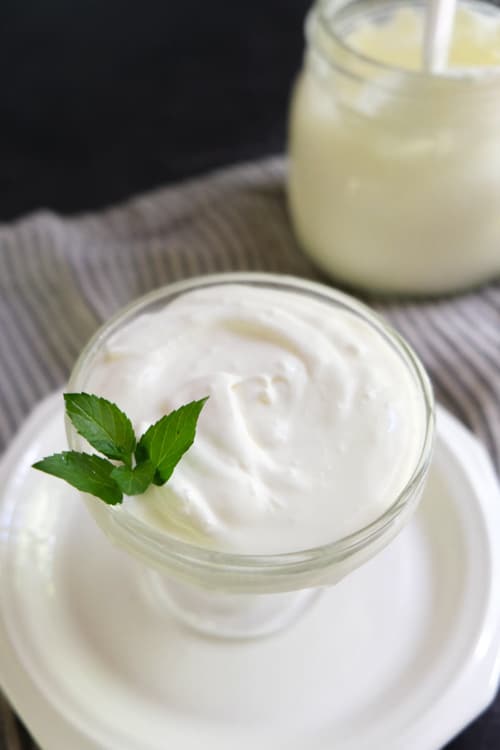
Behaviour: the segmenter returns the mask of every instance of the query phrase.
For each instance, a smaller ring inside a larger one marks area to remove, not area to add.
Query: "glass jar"
[[[353,31],[362,27],[380,28],[404,7],[422,15],[423,4],[393,0],[318,0],[306,21],[307,46],[303,73],[299,75],[292,98],[289,138],[289,205],[295,231],[302,248],[325,271],[346,284],[387,293],[432,294],[455,291],[480,283],[500,274],[500,66],[500,10],[485,3],[461,3],[462,11],[481,13],[480,23],[498,23],[497,67],[480,60],[482,67],[452,68],[450,73],[435,75],[415,69],[404,69],[372,59],[350,47]],[[405,28],[402,23],[397,43],[404,58]]]
[[[181,295],[202,287],[219,286],[234,284],[284,290],[323,302],[333,311],[337,308],[348,310],[384,338],[402,361],[411,375],[422,411],[424,428],[418,460],[405,487],[381,516],[367,526],[344,538],[322,546],[292,553],[250,555],[219,551],[192,544],[151,527],[127,511],[126,503],[120,506],[110,506],[90,495],[84,496],[91,514],[112,542],[146,565],[149,588],[157,602],[164,602],[177,617],[200,632],[225,637],[249,637],[268,634],[288,624],[315,599],[318,587],[334,584],[383,548],[398,532],[416,507],[421,494],[431,458],[434,424],[434,404],[431,386],[422,365],[408,345],[371,310],[349,296],[316,283],[268,274],[233,273],[197,278],[170,285],[135,301],[104,325],[92,338],[77,361],[67,388],[68,392],[84,392],[97,354],[115,332],[139,316],[166,306]],[[69,445],[73,450],[85,450],[84,442],[67,419],[66,427]]]

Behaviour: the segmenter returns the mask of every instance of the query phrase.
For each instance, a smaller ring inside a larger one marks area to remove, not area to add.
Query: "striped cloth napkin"
[[[255,270],[284,273],[326,281],[298,249],[288,220],[284,190],[285,164],[281,158],[238,167],[143,196],[100,214],[65,219],[44,211],[0,229],[0,452],[33,406],[49,392],[63,385],[80,349],[99,324],[130,300],[158,286],[187,276],[233,270]],[[387,316],[416,349],[430,372],[439,400],[475,432],[488,449],[498,470],[500,466],[500,284],[491,284],[481,289],[456,297],[420,302],[367,300]],[[32,747],[5,706],[3,710],[4,745],[0,736],[0,750],[24,750]]]

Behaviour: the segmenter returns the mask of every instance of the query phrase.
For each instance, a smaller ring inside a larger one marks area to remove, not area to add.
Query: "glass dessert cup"
[[[92,338],[77,361],[67,387],[68,392],[84,391],[97,353],[113,334],[138,316],[164,307],[181,295],[199,288],[233,284],[283,290],[320,301],[332,309],[347,310],[375,330],[396,353],[411,375],[422,409],[424,429],[418,459],[403,489],[388,506],[385,512],[368,525],[345,537],[317,547],[279,554],[241,554],[199,546],[153,528],[127,511],[126,505],[110,506],[89,495],[84,495],[87,506],[98,525],[113,543],[145,565],[150,593],[161,606],[163,602],[177,618],[201,633],[228,638],[246,638],[270,634],[292,622],[315,599],[322,587],[333,585],[384,548],[402,528],[418,505],[431,460],[434,429],[434,404],[432,390],[423,366],[404,340],[367,307],[345,294],[316,283],[289,277],[255,273],[232,273],[194,278],[159,289],[135,301],[108,321]],[[67,437],[71,449],[83,450],[83,440],[67,420]]]

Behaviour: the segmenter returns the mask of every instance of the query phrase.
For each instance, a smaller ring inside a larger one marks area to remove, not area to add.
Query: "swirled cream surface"
[[[293,292],[225,284],[186,293],[158,312],[142,315],[114,335],[98,355],[85,389],[113,400],[129,414],[138,434],[166,413],[191,400],[209,396],[199,420],[195,442],[164,487],[152,487],[143,495],[124,500],[123,509],[156,528],[191,542],[241,553],[275,553],[298,550],[329,543],[357,530],[379,517],[394,501],[410,477],[418,461],[424,436],[424,412],[421,394],[408,367],[383,336],[352,312]]]

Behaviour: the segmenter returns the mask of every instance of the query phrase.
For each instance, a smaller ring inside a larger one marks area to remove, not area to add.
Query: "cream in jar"
[[[140,315],[112,335],[96,354],[85,389],[111,399],[128,413],[138,434],[166,413],[188,401],[209,396],[198,423],[196,441],[165,486],[150,488],[144,495],[126,499],[122,508],[153,528],[203,546],[241,553],[278,553],[310,548],[336,541],[378,519],[408,483],[421,455],[425,432],[425,411],[420,387],[403,359],[379,330],[354,312],[288,291],[230,284],[187,292],[158,311]]]
[[[305,69],[297,82],[291,110],[289,196],[291,212],[298,238],[305,251],[327,272],[349,284],[387,292],[432,293],[457,290],[483,281],[500,273],[500,10],[480,2],[459,4],[447,70],[436,76],[421,71],[424,19],[422,4],[346,2],[319,2],[308,19],[308,50]]]

